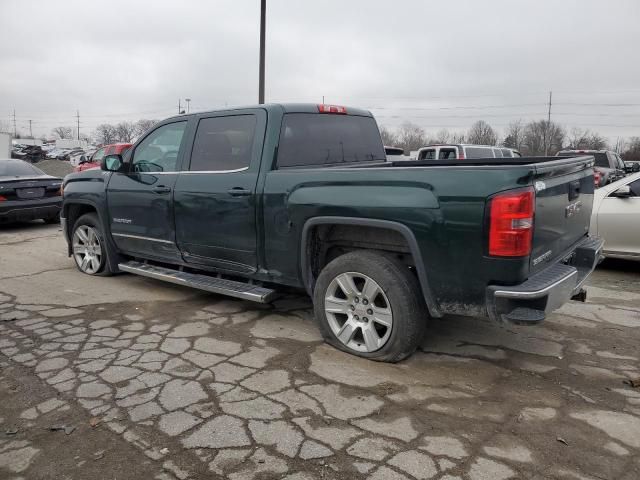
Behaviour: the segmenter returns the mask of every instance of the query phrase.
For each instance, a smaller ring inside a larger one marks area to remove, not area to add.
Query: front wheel
[[[372,360],[394,362],[400,361],[413,353],[421,342],[426,328],[427,314],[418,281],[406,265],[388,254],[368,251],[354,251],[336,258],[325,267],[320,274],[314,292],[315,317],[321,332],[326,341],[340,350]]]
[[[107,259],[107,247],[97,215],[93,213],[89,213],[81,216],[74,224],[72,236],[72,254],[78,269],[85,274],[106,276],[111,275]]]

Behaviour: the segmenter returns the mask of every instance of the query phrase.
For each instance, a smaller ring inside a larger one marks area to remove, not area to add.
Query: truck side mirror
[[[626,198],[631,196],[631,190],[629,186],[627,185],[623,185],[610,194],[613,197],[622,198]]]
[[[112,155],[107,155],[102,159],[101,164],[101,169],[104,171],[118,172],[124,164],[123,160],[121,155],[115,154],[110,154]]]

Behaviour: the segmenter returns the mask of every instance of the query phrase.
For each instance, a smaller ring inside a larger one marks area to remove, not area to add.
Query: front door
[[[242,273],[250,273],[256,271],[257,259],[256,228],[256,187],[260,163],[261,148],[266,122],[266,112],[254,109],[203,115],[199,118],[192,149],[189,155],[188,167],[179,175],[175,188],[174,200],[177,243],[186,262]]]
[[[135,146],[129,157],[130,161],[125,166],[126,172],[112,174],[107,187],[107,199],[112,236],[119,249],[130,255],[159,260],[180,260],[180,255],[176,246],[173,210],[173,190],[177,177],[183,149],[183,138],[187,122],[179,121],[160,126],[151,132]]]

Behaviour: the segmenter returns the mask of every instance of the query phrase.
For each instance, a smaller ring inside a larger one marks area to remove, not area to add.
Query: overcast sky
[[[568,127],[590,128],[610,137],[640,135],[640,0],[392,0],[268,0],[266,99],[273,102],[302,101],[336,103],[372,109],[380,124],[393,127],[408,119],[433,133],[443,127],[461,131],[478,119],[484,119],[501,132],[509,121],[545,118],[549,90],[553,90],[552,119]],[[57,125],[74,125],[76,110],[80,112],[81,132],[89,134],[98,123],[166,117],[177,112],[178,99],[191,98],[192,111],[257,103],[259,0],[153,1],[0,0],[0,122],[12,124],[12,113],[15,108],[18,130],[28,134],[28,120],[32,119],[34,135],[48,134]]]

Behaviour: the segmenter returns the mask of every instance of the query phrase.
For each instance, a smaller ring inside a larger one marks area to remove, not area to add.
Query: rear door
[[[175,220],[178,246],[186,262],[246,273],[255,271],[257,263],[256,222],[256,187],[260,163],[261,150],[266,124],[266,111],[258,109],[249,109],[204,116],[199,118],[193,146],[188,155],[187,168],[179,175],[175,188]]]
[[[593,202],[594,183],[592,169],[585,166],[590,159],[586,156],[576,158],[560,158],[554,161],[537,164],[534,185],[536,192],[536,199],[534,223],[533,246],[531,257],[531,267],[534,272],[544,268],[549,262],[562,256],[588,232]]]
[[[119,249],[128,254],[147,258],[172,261],[182,259],[176,246],[173,208],[173,190],[184,150],[184,136],[187,125],[186,119],[162,125],[153,130],[135,146],[126,165],[127,172],[112,174],[107,187],[107,199],[110,225],[113,238]]]

